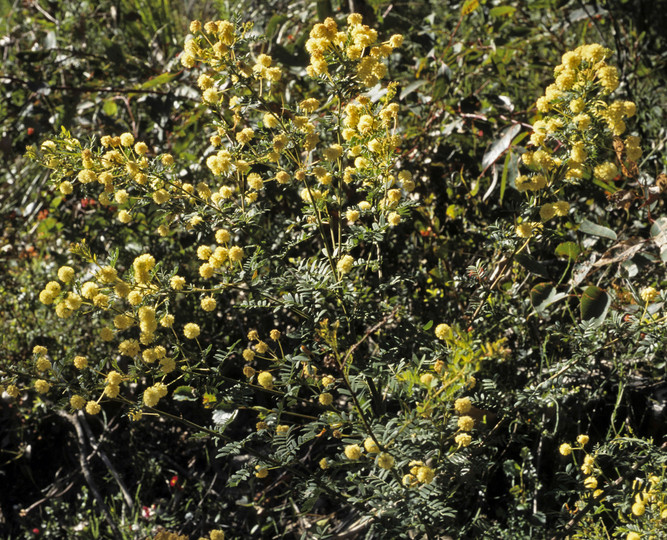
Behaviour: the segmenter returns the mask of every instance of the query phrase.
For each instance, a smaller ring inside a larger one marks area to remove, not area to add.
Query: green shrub
[[[307,68],[279,64],[250,24],[239,21],[193,22],[180,63],[196,75],[202,103],[185,117],[198,119],[180,130],[187,144],[172,141],[169,149],[123,129],[86,139],[67,130],[29,149],[29,156],[50,170],[49,181],[64,202],[76,198],[97,202],[80,241],[45,270],[41,290],[27,291],[47,306],[39,317],[64,333],[72,319],[84,331],[75,338],[29,339],[34,355],[3,371],[2,384],[11,397],[29,396],[41,411],[62,409],[73,426],[111,417],[126,432],[159,430],[128,470],[148,467],[134,482],[148,493],[160,492],[155,479],[166,473],[158,434],[175,443],[180,433],[195,440],[177,443],[179,455],[195,452],[190,443],[201,440],[207,451],[201,469],[223,476],[228,488],[216,501],[208,496],[206,474],[195,476],[179,497],[159,504],[165,513],[154,522],[191,535],[221,528],[236,535],[330,537],[354,530],[367,537],[440,536],[480,538],[560,537],[596,538],[658,534],[663,524],[665,458],[650,438],[665,436],[641,391],[658,387],[665,371],[664,262],[665,257],[663,205],[650,181],[641,175],[639,139],[622,135],[637,106],[609,98],[617,83],[606,48],[589,44],[563,56],[555,82],[536,103],[539,111],[527,149],[518,147],[526,134],[513,122],[484,154],[479,173],[501,174],[499,204],[490,220],[475,190],[469,190],[470,208],[449,202],[465,183],[448,185],[446,195],[430,191],[439,184],[399,146],[415,127],[398,103],[411,94],[383,81],[392,62],[401,62],[402,35],[379,36],[352,14],[345,25],[330,18],[309,31]],[[133,534],[130,525],[141,522],[139,490],[136,496],[97,498],[88,508],[105,508],[106,517],[88,525],[90,534]],[[435,86],[433,99],[446,99]],[[506,154],[502,170],[494,164]]]

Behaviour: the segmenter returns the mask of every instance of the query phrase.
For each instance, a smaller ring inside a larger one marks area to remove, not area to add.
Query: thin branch
[[[86,441],[83,428],[77,417],[57,409],[56,413],[71,423],[75,430],[77,437],[77,441],[79,448],[78,454],[80,467],[86,482],[102,512],[107,522],[114,533],[114,537],[118,538],[122,537],[121,533],[113,519],[107,506],[98,489],[85,457]]]

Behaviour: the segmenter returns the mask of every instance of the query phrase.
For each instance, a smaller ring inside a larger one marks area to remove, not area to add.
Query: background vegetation
[[[248,19],[267,40],[251,45],[298,75],[309,64],[305,43],[314,24],[332,15],[341,25],[352,8],[385,39],[400,32],[406,41],[390,58],[387,80],[397,81],[401,145],[397,165],[411,172],[416,186],[400,225],[375,242],[382,250],[378,280],[356,281],[350,297],[361,313],[340,345],[343,351],[366,339],[358,352],[361,393],[389,438],[388,418],[407,404],[414,415],[414,446],[427,450],[436,437],[423,407],[431,392],[420,379],[442,357],[461,380],[448,388],[443,405],[448,422],[455,398],[470,396],[477,425],[472,446],[451,453],[435,484],[402,494],[341,467],[330,481],[331,493],[298,477],[294,469],[315,470],[322,454],[340,464],[342,444],[355,442],[354,431],[340,443],[331,433],[299,442],[289,467],[272,469],[268,478],[255,477],[256,451],[286,452],[287,443],[258,437],[256,421],[273,422],[274,403],[263,394],[241,390],[243,360],[234,347],[254,328],[264,337],[280,322],[288,343],[322,373],[337,374],[326,352],[331,340],[318,331],[323,312],[333,323],[341,313],[318,284],[318,269],[302,267],[295,283],[261,283],[304,295],[293,304],[312,311],[312,327],[301,326],[288,310],[267,310],[255,297],[233,298],[203,330],[202,349],[221,362],[214,383],[195,378],[188,383],[199,392],[178,394],[164,406],[163,415],[130,422],[126,405],[108,399],[97,417],[72,412],[65,398],[41,395],[24,383],[17,398],[4,393],[0,405],[0,535],[9,538],[153,538],[162,530],[197,538],[220,528],[231,538],[423,537],[436,538],[666,538],[665,342],[666,232],[665,197],[666,2],[610,0],[594,3],[549,0],[468,2],[380,1],[173,2],[152,0],[29,2],[0,0],[0,48],[2,60],[0,104],[1,326],[0,383],[4,388],[30,374],[36,344],[66,356],[85,349],[91,360],[106,361],[111,352],[90,345],[99,325],[88,317],[59,318],[39,303],[39,293],[61,265],[70,264],[69,245],[85,240],[93,253],[104,254],[121,245],[121,257],[149,251],[169,262],[182,261],[194,238],[175,234],[165,244],[148,237],[148,226],[122,224],[91,195],[63,196],[50,179],[50,171],[25,157],[26,148],[60,133],[61,126],[82,141],[127,132],[182,161],[196,175],[209,151],[209,120],[193,75],[178,62],[191,20]],[[526,219],[524,195],[513,188],[532,123],[540,117],[535,105],[565,52],[592,41],[611,49],[621,77],[617,94],[638,106],[628,130],[642,139],[638,176],[619,177],[608,190],[587,182],[570,193],[576,213],[560,236],[544,238],[520,258],[512,235],[519,216]],[[297,201],[285,197],[262,221],[266,243],[301,214]],[[583,455],[595,455],[595,474],[604,493],[595,498],[583,484]],[[586,285],[603,294],[604,308],[590,315],[583,296]],[[440,323],[448,323],[460,338],[444,347],[432,334]],[[370,379],[384,381],[391,368],[405,377],[371,392]],[[558,449],[585,433],[591,440],[567,456]],[[293,87],[295,95],[321,98],[317,84]],[[185,300],[177,307],[184,322],[197,306]],[[639,292],[651,285],[660,295],[647,303]],[[305,258],[311,244],[296,245],[290,255]],[[304,415],[319,415],[317,405],[293,409]]]

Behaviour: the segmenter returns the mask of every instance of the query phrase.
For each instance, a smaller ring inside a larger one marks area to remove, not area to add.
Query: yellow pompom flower
[[[556,209],[554,204],[550,203],[546,203],[540,207],[540,217],[542,221],[548,221],[556,215]]]
[[[58,277],[63,283],[68,283],[72,281],[75,273],[73,268],[69,266],[63,266],[58,269]]]
[[[589,436],[584,434],[581,434],[577,437],[577,441],[580,445],[585,446],[589,441]]]
[[[174,275],[170,280],[170,284],[171,288],[177,291],[179,291],[183,289],[185,285],[186,282],[184,278],[180,276],[176,275]]]
[[[87,413],[91,415],[95,415],[99,413],[101,409],[101,406],[96,401],[92,401],[92,400],[87,402],[85,409]]]
[[[534,232],[541,228],[541,224],[534,222],[524,222],[516,227],[516,234],[521,238],[529,238],[533,236]]]
[[[201,306],[203,310],[208,312],[213,311],[216,307],[217,303],[215,299],[212,297],[206,297],[201,299]]]
[[[110,341],[114,339],[114,333],[112,329],[108,327],[105,327],[100,330],[100,338],[104,341]]]
[[[51,369],[52,365],[50,361],[44,356],[39,356],[35,363],[36,370],[41,373],[50,369]]]
[[[560,454],[564,456],[567,456],[571,454],[572,450],[572,449],[571,445],[567,443],[564,443],[560,445],[559,450]]]
[[[420,483],[429,484],[433,481],[435,475],[435,471],[431,467],[425,466],[420,466],[417,471],[416,476],[417,479]]]
[[[584,487],[588,489],[596,489],[598,485],[597,479],[594,477],[590,476],[584,479]]]
[[[455,442],[458,446],[459,447],[465,447],[469,446],[472,441],[472,437],[467,433],[460,433],[455,436]]]
[[[357,460],[361,457],[362,453],[361,448],[356,444],[350,445],[345,446],[344,451],[345,456],[350,460]]]
[[[364,449],[369,453],[378,453],[380,450],[378,446],[374,440],[370,437],[369,437],[365,439],[364,444]]]
[[[77,394],[70,396],[70,406],[75,410],[79,410],[83,408],[86,404],[86,402],[85,398]]]
[[[75,367],[80,370],[85,369],[88,365],[88,361],[87,357],[83,356],[75,356],[74,360],[73,361]]]
[[[395,463],[395,458],[389,454],[384,452],[380,453],[377,459],[377,463],[379,467],[385,470],[389,470],[392,469]]]
[[[196,339],[200,334],[200,328],[198,324],[194,323],[187,323],[184,327],[183,331],[184,335],[188,339]]]
[[[342,275],[349,273],[352,269],[354,262],[354,258],[350,255],[345,255],[337,262],[337,268],[338,272]]]
[[[469,416],[461,416],[458,420],[457,424],[460,430],[465,431],[470,431],[473,429],[474,425],[475,422],[473,418]]]
[[[632,506],[631,510],[633,515],[637,516],[637,517],[641,516],[645,513],[646,507],[645,509],[645,504],[641,502],[635,502]]]
[[[320,404],[324,406],[329,406],[333,403],[333,398],[332,394],[328,393],[321,393],[318,399]]]
[[[236,134],[236,139],[240,144],[244,145],[251,141],[254,137],[254,131],[250,128],[245,128]]]
[[[73,184],[68,181],[64,181],[59,184],[59,191],[60,191],[62,195],[68,195],[72,193],[73,191]]]
[[[245,254],[244,255],[244,251],[241,247],[235,246],[234,246],[229,249],[229,259],[234,262],[240,262],[243,258]]]
[[[130,133],[125,133],[121,134],[120,138],[120,142],[122,146],[127,147],[129,147],[133,145],[135,141],[134,140],[134,136]]]
[[[452,333],[451,327],[448,324],[442,323],[437,325],[435,329],[435,334],[437,338],[441,340],[445,340],[451,337]]]
[[[197,248],[197,255],[198,259],[205,261],[208,261],[212,254],[212,251],[210,247],[206,245],[202,245]]]
[[[269,389],[273,389],[274,377],[269,371],[263,371],[259,373],[257,380],[259,384],[264,388]]]
[[[614,179],[618,174],[618,170],[615,164],[611,162],[606,162],[599,165],[594,168],[594,177],[605,182],[608,182]]]
[[[640,294],[640,298],[646,303],[650,303],[659,297],[658,291],[653,287],[649,286],[641,289]]]
[[[471,410],[472,406],[471,401],[469,397],[464,397],[456,400],[454,404],[454,408],[457,413],[461,415],[467,414]]]
[[[38,393],[42,394],[46,394],[49,390],[50,389],[50,385],[47,381],[40,379],[39,379],[34,382],[35,389]]]
[[[430,387],[434,379],[434,378],[433,374],[429,373],[425,373],[420,376],[420,383],[428,387]]]

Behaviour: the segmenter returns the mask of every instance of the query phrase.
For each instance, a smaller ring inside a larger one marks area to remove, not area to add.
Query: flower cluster
[[[387,70],[386,66],[382,61],[388,57],[394,50],[402,45],[403,37],[399,34],[394,35],[387,42],[377,43],[378,34],[376,30],[362,24],[362,18],[359,14],[353,13],[347,17],[348,26],[346,31],[339,31],[337,24],[332,18],[327,18],[324,22],[314,26],[306,43],[306,49],[310,55],[310,63],[306,70],[310,76],[319,76],[328,74],[330,66],[347,61],[357,62],[356,69],[356,75],[359,81],[366,87],[372,87],[385,77]],[[369,54],[364,53],[369,50]]]
[[[560,200],[564,183],[575,183],[588,178],[605,186],[623,172],[627,174],[636,169],[636,162],[642,154],[638,137],[631,135],[621,138],[626,129],[625,120],[636,114],[636,105],[629,101],[610,100],[609,96],[619,85],[617,69],[607,64],[606,60],[612,52],[598,44],[587,44],[564,54],[560,65],[555,68],[555,82],[547,87],[544,95],[537,100],[537,109],[544,117],[534,122],[530,142],[534,148],[522,155],[522,162],[531,172],[517,176],[515,183],[516,189],[529,195],[533,204],[539,208],[539,216],[542,223],[568,215],[570,208],[569,201]],[[529,238],[540,231],[536,224],[521,224],[516,231],[520,237]]]
[[[429,466],[424,464],[424,462],[419,460],[414,460],[409,462],[410,472],[402,477],[402,481],[403,485],[410,488],[418,487],[421,484],[429,484],[435,479],[435,471]]]

